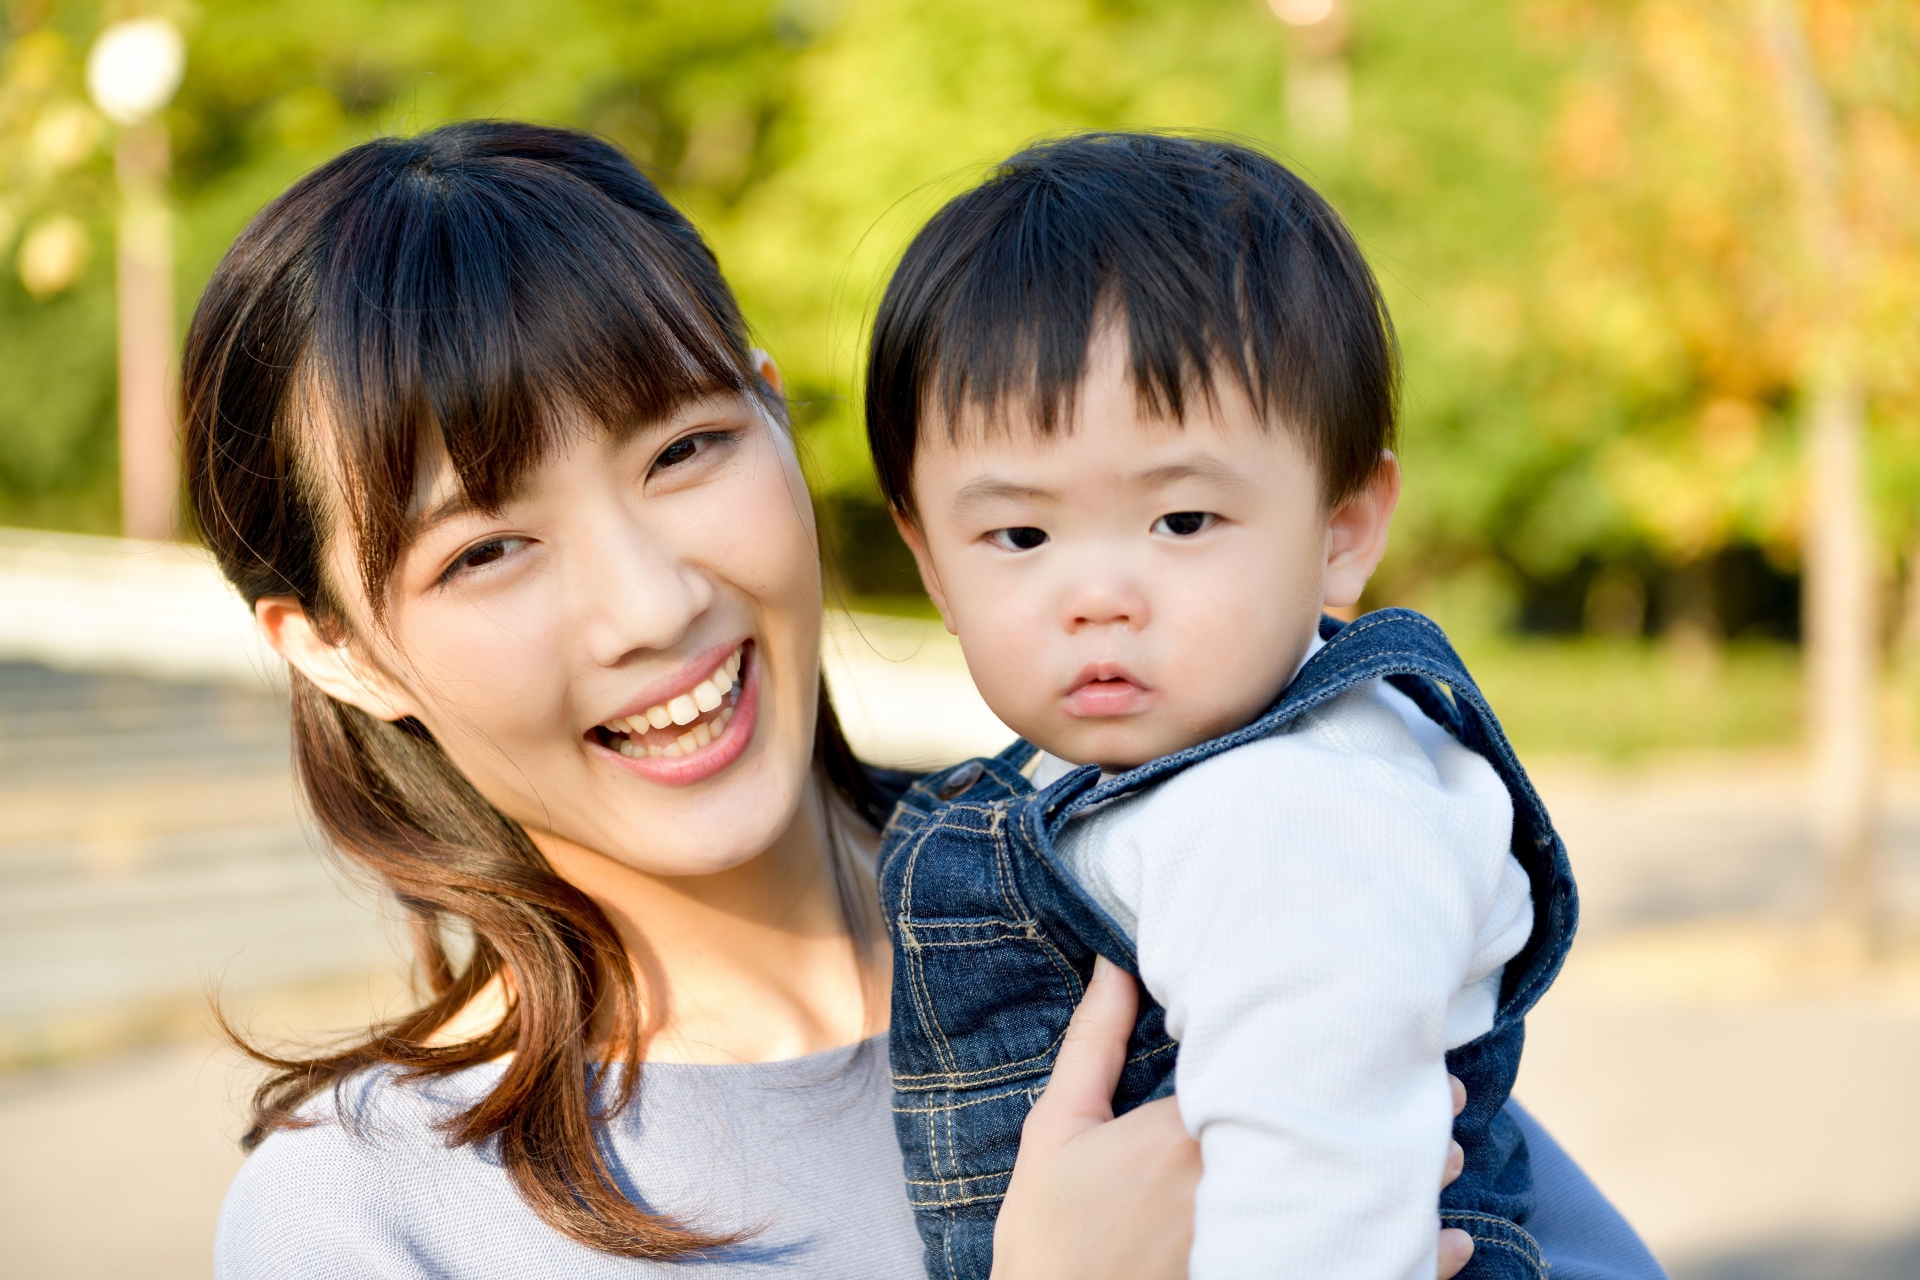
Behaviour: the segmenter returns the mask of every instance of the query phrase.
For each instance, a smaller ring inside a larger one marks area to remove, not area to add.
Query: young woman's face
[[[727,395],[692,404],[620,441],[587,428],[535,469],[498,512],[468,507],[444,457],[426,466],[418,494],[419,530],[391,578],[386,625],[370,624],[362,600],[353,622],[395,713],[417,717],[485,798],[536,835],[553,835],[656,876],[700,875],[739,865],[771,846],[794,819],[810,769],[816,710],[821,587],[811,506],[788,437],[759,403]],[[330,565],[337,582],[355,582],[351,549],[338,537]]]

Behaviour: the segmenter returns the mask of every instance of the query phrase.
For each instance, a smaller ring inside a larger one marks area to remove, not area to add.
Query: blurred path
[[[312,848],[294,807],[283,705],[265,689],[161,683],[134,676],[72,673],[17,663],[0,665],[0,1062],[55,1057],[151,1036],[173,1022],[197,1023],[212,984],[240,993],[367,969],[389,956],[375,913],[344,894],[335,874]]]
[[[1532,768],[1543,797],[1566,841],[1580,882],[1583,934],[1709,915],[1754,912],[1801,916],[1819,910],[1826,887],[1816,855],[1809,818],[1808,780],[1797,758],[1756,753],[1744,756],[1667,759],[1619,769],[1552,759]],[[1920,770],[1909,764],[1891,769],[1884,781],[1882,827],[1885,901],[1891,914],[1909,928],[1920,923]]]
[[[1898,768],[1886,781],[1883,837],[1885,896],[1901,940],[1892,958],[1873,965],[1817,923],[1826,887],[1807,819],[1806,776],[1792,758],[1757,756],[1658,761],[1625,770],[1551,760],[1534,769],[1546,802],[1566,840],[1582,893],[1582,927],[1567,969],[1533,1015],[1517,1093],[1578,1157],[1682,1280],[1907,1280],[1920,1275],[1920,951],[1913,938],[1920,905],[1920,772]]]

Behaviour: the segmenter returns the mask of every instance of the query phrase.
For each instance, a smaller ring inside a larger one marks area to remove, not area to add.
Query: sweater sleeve
[[[336,1123],[271,1134],[242,1167],[223,1202],[215,1237],[215,1280],[426,1280],[392,1225],[384,1175],[375,1153]]]
[[[1430,755],[1380,698],[1359,691],[1289,733],[1228,752],[1175,777],[1109,833],[1103,862],[1137,911],[1141,978],[1167,1010],[1169,1030],[1180,1043],[1176,1089],[1184,1121],[1204,1152],[1190,1273],[1197,1280],[1285,1274],[1324,1280],[1428,1280],[1435,1268],[1438,1188],[1452,1125],[1445,1061],[1450,1006],[1486,965],[1483,923],[1501,895],[1512,822],[1510,799],[1490,768],[1472,753]]]

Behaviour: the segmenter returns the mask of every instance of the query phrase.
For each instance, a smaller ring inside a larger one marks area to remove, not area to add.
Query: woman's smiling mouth
[[[753,648],[751,640],[742,642],[695,684],[638,712],[609,719],[588,731],[589,742],[617,756],[621,765],[654,781],[685,784],[711,775],[737,758],[752,736],[757,705],[758,673],[752,662]]]

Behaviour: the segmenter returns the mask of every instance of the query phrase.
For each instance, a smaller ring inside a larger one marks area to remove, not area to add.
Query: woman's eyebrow
[[[412,523],[412,536],[417,537],[423,535],[445,522],[480,511],[481,507],[463,490],[457,490],[426,509]]]

